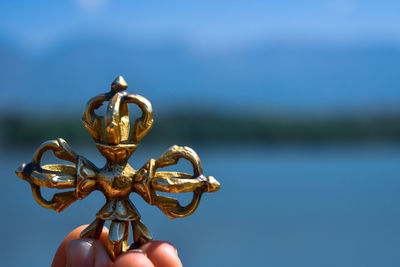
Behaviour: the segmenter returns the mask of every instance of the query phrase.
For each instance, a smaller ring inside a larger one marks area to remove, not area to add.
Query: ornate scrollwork
[[[35,200],[43,207],[60,212],[66,208],[76,200],[86,198],[93,190],[100,190],[106,196],[106,203],[96,215],[96,220],[81,233],[81,237],[99,238],[105,220],[112,220],[109,235],[106,246],[112,259],[128,249],[127,245],[129,234],[129,223],[132,223],[134,244],[130,247],[135,248],[153,239],[151,234],[141,221],[139,213],[129,199],[129,193],[135,192],[151,205],[155,205],[170,218],[183,217],[192,214],[198,206],[203,193],[217,191],[220,186],[216,179],[211,176],[205,177],[199,157],[192,149],[187,147],[173,146],[157,159],[151,159],[138,171],[134,170],[127,162],[129,158],[136,149],[141,139],[146,135],[153,125],[153,114],[150,102],[142,96],[130,94],[125,91],[127,85],[124,79],[120,76],[112,84],[110,92],[96,96],[90,100],[82,119],[83,124],[96,142],[96,146],[108,162],[103,168],[98,168],[87,159],[76,154],[62,138],[45,142],[36,151],[32,161],[28,164],[22,164],[16,171],[17,175],[22,179],[30,183]],[[158,170],[169,166],[176,165],[181,158],[187,160],[192,164],[193,174]],[[174,198],[160,195],[156,192],[176,193],[193,192],[191,203],[183,206]],[[71,164],[53,164],[41,165],[42,156],[47,151],[52,151],[57,158],[73,163]],[[141,109],[142,115],[136,119],[132,128],[130,127],[128,105],[133,102]],[[47,200],[41,195],[40,187],[75,190],[53,194],[52,200]],[[105,101],[109,101],[105,116],[98,116],[95,112]]]

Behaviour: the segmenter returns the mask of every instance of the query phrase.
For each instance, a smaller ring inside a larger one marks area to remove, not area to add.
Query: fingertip
[[[97,240],[89,239],[79,239],[73,240],[68,243],[66,250],[66,266],[77,267],[107,267],[112,265],[112,262],[108,255],[103,243]]]
[[[178,256],[177,250],[171,243],[163,241],[153,241],[147,243],[140,248],[144,250],[148,257],[155,266],[160,267],[181,267],[182,264]]]
[[[66,266],[81,267],[93,267],[94,259],[94,253],[93,244],[94,243],[79,239],[77,239],[69,242],[66,247]]]
[[[113,267],[136,266],[134,267],[153,267],[155,266],[149,258],[148,258],[143,250],[131,250],[124,253],[117,258],[114,263]]]
[[[156,250],[162,250],[177,254],[177,250],[174,245],[169,242],[165,241],[152,241],[150,242],[149,242],[140,247],[144,252],[148,253],[152,253]]]
[[[94,250],[94,266],[97,267],[108,267],[112,265],[112,261],[111,258],[110,258],[105,246],[101,241],[95,240],[94,241],[94,245],[95,243]]]
[[[66,266],[66,253],[67,245],[73,240],[79,239],[80,237],[80,233],[89,225],[83,225],[76,228],[68,234],[65,238],[61,243],[56,252],[51,266],[54,267],[62,267]],[[105,243],[106,240],[108,236],[108,229],[104,226],[101,235],[99,239],[101,242]]]

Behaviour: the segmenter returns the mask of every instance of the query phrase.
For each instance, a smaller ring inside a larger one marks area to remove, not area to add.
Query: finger
[[[117,258],[114,263],[113,267],[123,267],[127,266],[144,267],[155,267],[155,266],[152,262],[146,255],[143,250],[137,249],[139,250],[131,250],[124,253],[118,257]]]
[[[104,244],[98,240],[83,238],[85,239],[79,239],[73,240],[68,243],[66,250],[66,266],[71,267],[110,267],[112,264],[112,262],[108,255],[106,250]]]
[[[78,227],[75,229],[69,234],[67,236],[62,242],[58,248],[55,255],[53,260],[52,267],[62,267],[66,266],[66,248],[69,242],[73,240],[78,239],[80,238],[80,234],[87,226],[88,225],[85,225]],[[108,229],[104,226],[100,237],[99,240],[105,243],[106,240],[108,236]]]
[[[167,242],[161,241],[153,241],[145,244],[141,248],[147,255],[147,256],[155,266],[160,267],[182,267],[182,264],[178,256],[176,248],[171,244]]]

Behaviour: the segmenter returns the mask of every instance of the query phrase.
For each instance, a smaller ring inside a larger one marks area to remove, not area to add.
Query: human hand
[[[60,245],[53,259],[52,267],[63,267],[67,266],[72,267],[126,267],[130,266],[135,267],[182,267],[182,264],[177,254],[177,252],[174,246],[167,242],[161,241],[154,241],[147,243],[136,250],[131,250],[126,252],[121,255],[113,262],[108,255],[104,244],[108,236],[108,229],[104,227],[99,240],[86,238],[80,239],[80,232],[88,226],[84,225],[77,228],[67,235]]]

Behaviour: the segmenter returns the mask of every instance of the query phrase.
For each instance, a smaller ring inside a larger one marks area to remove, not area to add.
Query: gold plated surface
[[[128,160],[137,147],[141,139],[146,135],[153,125],[153,113],[151,103],[142,96],[126,93],[127,84],[123,77],[119,76],[113,81],[110,91],[92,98],[88,103],[82,119],[82,123],[93,138],[97,148],[106,159],[106,166],[99,168],[82,156],[76,154],[62,138],[45,142],[37,149],[31,162],[27,164],[23,164],[16,170],[16,174],[22,179],[30,183],[34,198],[41,206],[61,212],[76,200],[83,199],[96,189],[100,191],[106,196],[106,202],[97,214],[95,220],[81,233],[81,237],[99,238],[106,219],[111,221],[109,235],[106,246],[111,257],[114,258],[130,248],[136,248],[152,240],[152,236],[146,227],[141,221],[140,215],[129,198],[130,193],[134,192],[141,196],[146,202],[157,207],[170,218],[183,217],[191,214],[197,209],[203,192],[214,192],[218,190],[220,185],[214,177],[204,175],[200,160],[195,151],[187,147],[173,146],[157,159],[151,159],[138,170],[133,169],[129,164]],[[188,160],[193,167],[193,174],[169,171],[159,171],[159,169],[177,164],[180,159]],[[160,195],[156,192],[178,193],[193,192],[193,197],[190,203],[183,206],[174,198]],[[55,164],[41,165],[41,157],[47,151],[52,151],[55,157],[70,162],[71,164]],[[130,125],[128,103],[136,104],[142,111],[141,117],[135,120],[132,127]],[[51,200],[45,199],[41,193],[41,187],[72,190],[54,194]],[[105,116],[99,116],[95,112],[104,102],[108,102]],[[134,243],[128,247],[129,225],[132,227]]]

